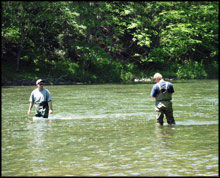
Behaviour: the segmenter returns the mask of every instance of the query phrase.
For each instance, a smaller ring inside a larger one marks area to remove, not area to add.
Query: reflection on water
[[[42,170],[45,171],[49,168],[45,167],[44,162],[46,161],[48,154],[45,153],[49,152],[53,150],[49,150],[49,146],[46,144],[48,128],[49,126],[47,122],[41,122],[37,124],[31,124],[27,125],[28,133],[29,142],[27,142],[27,149],[30,150],[29,159],[29,165],[31,165],[29,169],[30,169],[29,172],[30,173],[36,174],[42,171]]]
[[[194,82],[178,83],[174,84],[176,92],[173,97],[174,114],[177,125],[172,128],[166,124],[162,127],[155,124],[154,102],[149,96],[152,85],[145,84],[137,85],[118,85],[64,86],[47,86],[53,97],[54,110],[56,112],[46,120],[42,119],[34,121],[32,117],[26,118],[26,113],[28,106],[29,93],[32,91],[33,87],[17,87],[3,88],[2,94],[2,176],[218,176],[218,102],[217,98],[218,94],[217,81],[201,81],[198,83]],[[209,85],[213,86],[211,92],[200,85]],[[18,107],[15,100],[21,103]],[[23,93],[27,93],[24,97]]]

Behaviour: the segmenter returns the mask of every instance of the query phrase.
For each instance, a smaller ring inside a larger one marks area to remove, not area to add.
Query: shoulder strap
[[[166,86],[165,88],[167,91],[168,87],[168,82],[166,82]],[[157,84],[159,88],[160,91],[161,89],[161,87],[159,83],[157,83]]]
[[[166,91],[168,88],[168,82],[166,82]]]
[[[160,91],[161,89],[161,87],[159,83],[157,83],[157,84],[159,88]]]

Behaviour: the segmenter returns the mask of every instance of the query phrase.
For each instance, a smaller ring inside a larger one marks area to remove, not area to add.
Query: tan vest
[[[156,101],[168,101],[172,100],[172,94],[168,92],[168,82],[166,82],[166,86],[165,87],[161,87],[159,83],[157,83],[158,86],[160,91],[157,97],[156,96]]]

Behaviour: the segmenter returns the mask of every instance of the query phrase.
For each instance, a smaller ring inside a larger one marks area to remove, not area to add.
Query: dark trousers
[[[39,117],[48,118],[49,114],[49,109],[48,102],[41,102],[43,103],[36,104],[36,108],[35,117]]]
[[[155,110],[157,113],[156,117],[157,121],[157,123],[160,123],[158,124],[163,125],[164,121],[163,122],[164,116],[165,114],[167,121],[167,122],[169,125],[174,124],[175,124],[175,121],[173,115],[172,102],[170,101],[156,101],[156,105]]]

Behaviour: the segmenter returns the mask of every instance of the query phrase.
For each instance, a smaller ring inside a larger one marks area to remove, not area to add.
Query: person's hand
[[[30,114],[31,110],[29,109],[27,113],[28,117]]]
[[[49,111],[49,114],[53,114],[53,110],[51,108]]]

